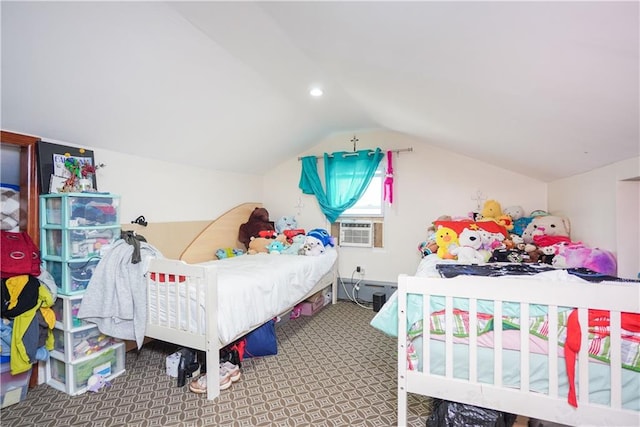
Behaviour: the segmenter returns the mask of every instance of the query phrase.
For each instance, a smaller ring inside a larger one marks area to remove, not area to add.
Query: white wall
[[[143,214],[148,222],[178,222],[212,220],[236,205],[253,201],[260,202],[262,193],[262,177],[256,175],[224,173],[134,156],[84,145],[86,149],[93,150],[96,163],[103,163],[107,166],[98,170],[96,176],[98,190],[121,195],[121,223],[128,223]],[[77,144],[53,140],[42,137],[43,141],[78,147]]]
[[[502,206],[521,205],[527,213],[535,209],[547,209],[546,184],[539,181],[479,162],[473,159],[433,147],[423,141],[399,133],[383,131],[357,132],[358,149],[379,147],[384,150],[393,149],[413,148],[413,152],[394,154],[394,204],[387,209],[385,219],[384,249],[341,248],[340,273],[342,277],[350,277],[356,265],[364,266],[367,280],[396,282],[399,273],[414,274],[420,260],[417,245],[426,238],[426,229],[438,216],[446,214],[460,217],[477,208],[473,199],[479,190],[489,198],[497,199]],[[295,157],[277,166],[264,177],[264,205],[269,210],[272,220],[284,215],[296,215],[300,228],[330,227],[313,196],[302,195],[298,187],[300,175],[300,162]],[[300,155],[320,155],[325,152],[352,151],[352,134],[339,134],[326,139]],[[304,205],[298,216],[296,205],[300,199]]]
[[[548,183],[549,211],[568,216],[572,224],[572,240],[582,242],[591,247],[599,247],[614,252],[618,258],[618,276],[635,279],[640,271],[639,239],[638,230],[640,219],[640,182],[632,180],[640,178],[640,157],[620,162],[582,174]]]

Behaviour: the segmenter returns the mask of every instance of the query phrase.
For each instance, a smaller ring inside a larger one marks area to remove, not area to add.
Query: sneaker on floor
[[[206,373],[198,378],[190,382],[189,389],[193,392],[199,394],[203,394],[207,392],[207,380]],[[229,388],[232,384],[231,377],[226,371],[224,372],[220,369],[220,390],[224,390]]]
[[[236,365],[228,361],[227,361],[220,363],[220,370],[225,372],[228,373],[232,382],[235,382],[239,380],[241,376],[241,372],[239,367]]]

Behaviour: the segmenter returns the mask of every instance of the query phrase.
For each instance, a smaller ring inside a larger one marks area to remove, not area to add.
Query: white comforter
[[[218,267],[218,325],[220,344],[226,345],[250,330],[290,308],[303,298],[332,267],[337,259],[337,251],[333,248],[328,248],[324,254],[317,256],[282,255],[268,254],[246,255],[203,263],[203,265],[213,264]],[[171,300],[169,314],[171,321],[175,322],[175,294],[169,294]],[[150,317],[155,318],[158,308],[154,297],[149,299]],[[192,312],[199,313],[201,327],[205,321],[204,307],[201,303],[199,311],[192,308]],[[197,320],[192,318],[189,322],[189,330],[197,330]],[[160,318],[167,318],[162,300],[160,306]],[[181,327],[186,328],[186,319],[180,319]],[[195,298],[191,298],[191,305],[196,304]],[[183,306],[181,313],[186,312]]]

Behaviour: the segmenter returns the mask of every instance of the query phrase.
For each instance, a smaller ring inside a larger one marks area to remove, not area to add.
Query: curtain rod
[[[412,152],[414,148],[410,147],[408,148],[403,149],[385,150],[381,150],[381,152],[385,152],[390,151],[394,153],[407,152]],[[324,158],[324,156],[316,156],[317,160],[318,159]],[[346,155],[354,155],[354,154],[347,152]],[[298,157],[298,161],[302,160],[303,157]],[[334,157],[331,155],[329,155],[329,157]],[[369,153],[372,154],[374,153]]]

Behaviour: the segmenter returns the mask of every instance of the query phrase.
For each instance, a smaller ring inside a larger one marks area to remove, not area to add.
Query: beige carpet
[[[396,341],[368,325],[374,313],[349,302],[342,302],[326,307],[312,317],[303,317],[283,323],[277,327],[279,355],[246,360],[242,367],[242,378],[213,402],[207,401],[204,396],[191,393],[187,387],[176,388],[176,380],[165,374],[165,357],[176,350],[174,346],[158,342],[147,343],[137,356],[135,352],[127,353],[125,373],[114,380],[111,386],[98,392],[72,397],[43,384],[29,391],[24,401],[0,411],[1,426],[308,426],[396,426]],[[409,426],[424,426],[428,414],[429,398],[409,396]]]

